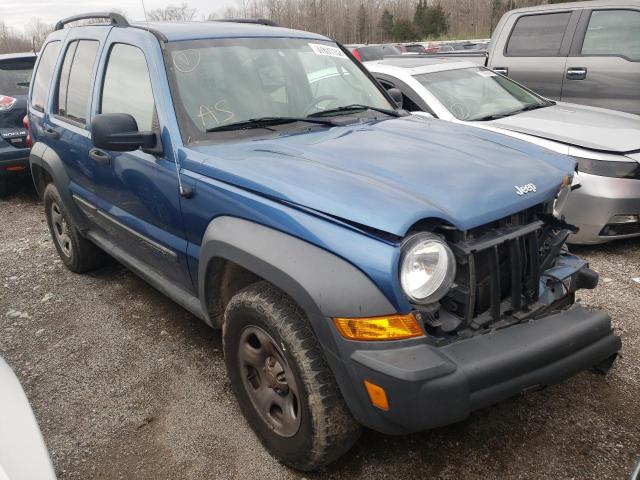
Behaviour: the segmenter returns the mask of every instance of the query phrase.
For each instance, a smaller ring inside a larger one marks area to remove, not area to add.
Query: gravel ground
[[[513,399],[476,413],[464,423],[409,436],[391,437],[368,431],[348,454],[325,472],[302,475],[279,464],[264,450],[242,419],[226,378],[220,336],[115,262],[100,271],[82,276],[67,271],[59,261],[47,231],[41,205],[26,181],[18,194],[0,203],[0,354],[14,368],[32,404],[60,479],[201,479],[205,478],[342,479],[416,478],[469,479],[625,479],[640,455],[640,393],[638,319],[640,285],[631,279],[640,276],[640,239],[578,250],[602,276],[599,288],[581,295],[584,304],[608,310],[623,341],[623,354],[607,377],[586,372],[560,385]]]

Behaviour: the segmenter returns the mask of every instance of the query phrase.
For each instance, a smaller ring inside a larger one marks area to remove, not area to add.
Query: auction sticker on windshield
[[[340,48],[327,45],[323,45],[319,44],[310,43],[308,44],[316,55],[330,56],[335,57],[346,58],[346,56]]]

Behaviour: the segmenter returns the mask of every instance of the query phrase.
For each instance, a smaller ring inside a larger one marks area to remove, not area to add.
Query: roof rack
[[[92,19],[109,19],[111,24],[111,25],[119,27],[126,27],[130,25],[126,18],[120,14],[115,12],[95,12],[91,13],[88,13],[71,16],[58,21],[55,25],[55,30],[59,30],[63,29],[65,25],[76,21]]]
[[[270,26],[278,27],[279,25],[273,21],[269,19],[260,18],[256,19],[244,18],[230,18],[226,19],[219,19],[215,21],[224,22],[241,23],[256,24]]]

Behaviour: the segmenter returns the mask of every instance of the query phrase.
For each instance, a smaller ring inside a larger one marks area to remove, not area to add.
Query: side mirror
[[[124,113],[108,113],[106,114],[99,114],[94,117],[91,123],[91,138],[94,145],[98,148],[119,152],[134,151],[140,148],[145,152],[157,154],[162,152],[162,148],[156,132],[144,131],[140,133],[136,120],[132,115]]]
[[[402,109],[403,105],[403,98],[401,90],[397,88],[390,88],[386,91],[391,97],[399,109]]]

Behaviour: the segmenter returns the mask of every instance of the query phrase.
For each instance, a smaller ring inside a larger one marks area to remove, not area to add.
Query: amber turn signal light
[[[369,341],[398,340],[423,336],[424,334],[413,314],[396,314],[387,316],[356,318],[334,318],[333,320],[336,327],[343,337],[350,340]]]
[[[364,384],[370,399],[371,403],[376,407],[382,410],[387,411],[389,410],[389,405],[385,390],[381,387],[366,380],[365,379]]]

